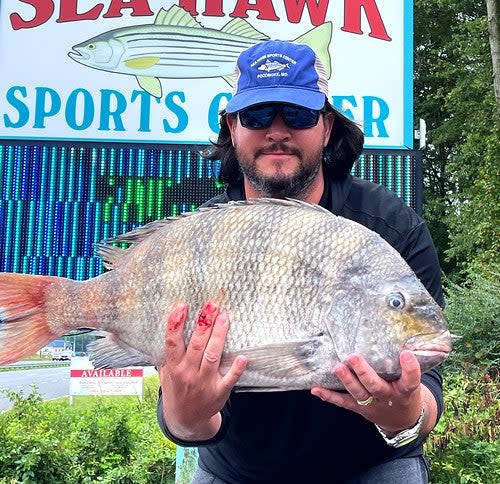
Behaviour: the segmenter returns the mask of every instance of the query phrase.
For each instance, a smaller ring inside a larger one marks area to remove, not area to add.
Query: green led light
[[[102,266],[96,256],[92,245],[103,239],[113,237],[153,220],[179,215],[181,211],[193,211],[199,205],[223,190],[224,185],[218,182],[212,171],[218,172],[220,163],[203,160],[197,151],[188,151],[182,148],[170,149],[129,146],[119,148],[110,146],[75,146],[45,143],[39,145],[2,142],[0,146],[0,262],[2,271],[14,271],[48,273],[80,279],[94,276],[102,271]],[[352,171],[356,176],[383,184],[391,188],[412,207],[416,199],[421,200],[420,187],[415,187],[415,181],[421,168],[414,152],[402,153],[394,152],[379,153],[370,151],[363,154]]]

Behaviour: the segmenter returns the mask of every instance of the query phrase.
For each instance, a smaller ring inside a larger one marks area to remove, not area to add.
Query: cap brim
[[[229,113],[233,113],[241,110],[253,105],[272,102],[287,103],[302,106],[311,109],[319,110],[325,105],[326,97],[324,93],[311,90],[287,87],[280,87],[274,86],[267,88],[262,88],[254,89],[238,93],[227,103],[225,110]]]

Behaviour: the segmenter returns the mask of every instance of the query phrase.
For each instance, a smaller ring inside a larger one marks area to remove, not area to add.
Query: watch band
[[[420,415],[415,425],[408,429],[403,430],[399,432],[395,435],[389,438],[383,429],[376,424],[374,424],[380,434],[383,438],[387,445],[392,447],[397,448],[404,446],[410,443],[418,438],[420,429],[422,425],[424,416],[424,409],[422,408]]]

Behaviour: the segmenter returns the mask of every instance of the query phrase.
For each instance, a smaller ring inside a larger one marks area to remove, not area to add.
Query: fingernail
[[[217,310],[217,306],[210,302],[206,304],[205,304],[198,318],[197,324],[200,326],[210,327],[212,325],[212,321],[208,318],[218,311]]]
[[[346,370],[346,366],[344,364],[338,363],[333,367],[333,372],[335,375],[339,375],[343,374]]]
[[[413,359],[413,354],[409,351],[403,351],[401,355],[402,360],[407,363],[411,362]]]
[[[227,314],[223,313],[217,317],[218,322],[223,325],[225,326],[228,325],[229,321]]]
[[[168,320],[168,329],[173,331],[177,330],[185,319],[187,312],[187,306],[182,303],[177,303],[173,308]]]

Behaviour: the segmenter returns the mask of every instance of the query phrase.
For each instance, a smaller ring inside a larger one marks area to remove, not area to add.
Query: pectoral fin
[[[229,369],[236,356],[243,355],[248,358],[248,362],[247,371],[251,371],[275,378],[298,377],[306,375],[315,370],[319,363],[316,357],[317,350],[321,343],[320,337],[314,337],[310,339],[302,341],[295,341],[261,346],[242,350],[237,352],[224,354],[221,364],[221,369],[224,374]]]
[[[160,62],[160,58],[156,56],[146,56],[142,57],[138,57],[133,59],[129,59],[123,62],[126,66],[132,69],[146,69],[154,66]]]

